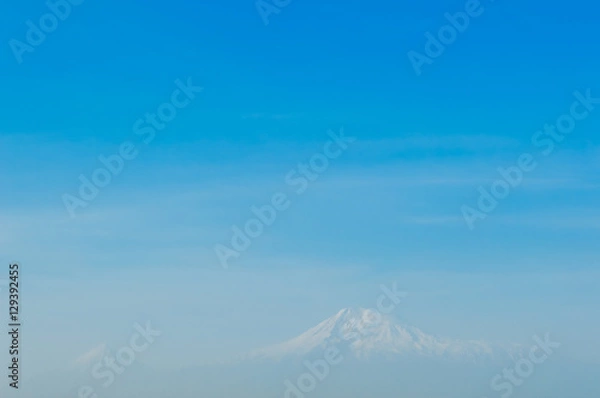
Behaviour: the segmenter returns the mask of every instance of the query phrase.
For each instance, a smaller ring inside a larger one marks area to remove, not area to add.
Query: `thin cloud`
[[[357,143],[363,150],[370,151],[390,151],[409,150],[413,151],[426,150],[462,150],[474,152],[484,150],[513,149],[519,147],[519,141],[511,138],[493,135],[487,135],[483,134],[473,135],[462,134],[441,136],[419,133],[412,133],[400,138],[364,141]]]

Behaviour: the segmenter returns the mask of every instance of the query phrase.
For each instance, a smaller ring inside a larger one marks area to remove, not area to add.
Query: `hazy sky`
[[[374,307],[380,285],[396,281],[410,296],[394,315],[433,334],[451,337],[527,342],[534,333],[554,332],[562,338],[569,356],[591,361],[600,348],[596,339],[600,223],[599,154],[600,103],[547,157],[531,141],[536,132],[570,110],[576,90],[599,98],[596,5],[578,0],[569,4],[496,1],[418,77],[405,54],[411,50],[423,52],[426,31],[437,31],[445,22],[444,13],[462,10],[464,1],[436,1],[432,3],[294,1],[264,25],[253,2],[123,1],[84,2],[18,65],[8,44],[1,49],[0,77],[5,94],[0,101],[0,189],[0,262],[19,261],[22,265],[24,315],[29,355],[60,365],[104,344],[118,345],[129,338],[134,322],[154,321],[165,333],[143,360],[158,367],[176,354],[182,366],[201,363],[290,338],[347,306]],[[251,207],[267,205],[277,191],[286,193],[292,205],[224,271],[214,251],[215,244],[230,244],[232,225],[242,226],[252,216]],[[500,176],[496,168],[512,166],[523,153],[531,153],[539,165],[472,231],[462,218],[461,205],[476,206],[479,186],[488,187]],[[89,177],[102,164],[97,158],[117,153],[123,142],[132,142],[139,154],[72,219],[63,202],[63,194],[77,195],[80,174]],[[148,145],[134,131],[135,122],[153,112],[188,78],[202,89]],[[286,181],[286,175],[317,153],[342,127],[345,135],[356,138],[300,196]],[[5,41],[25,38],[27,19],[37,19],[47,11],[45,2],[28,0],[5,7],[0,17]]]

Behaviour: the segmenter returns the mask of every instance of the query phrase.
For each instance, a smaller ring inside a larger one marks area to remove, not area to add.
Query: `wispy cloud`
[[[509,149],[517,148],[520,144],[518,140],[502,136],[482,134],[458,134],[441,136],[432,134],[420,133],[410,133],[398,138],[362,141],[357,147],[366,151],[388,151],[411,150],[415,151],[430,150],[458,150],[473,151]]]
[[[554,212],[549,212],[544,214],[509,215],[498,217],[498,222],[504,224],[517,226],[548,229],[547,228],[566,230],[564,229],[586,230],[600,230],[600,214],[594,214],[594,211],[589,214],[557,214]]]

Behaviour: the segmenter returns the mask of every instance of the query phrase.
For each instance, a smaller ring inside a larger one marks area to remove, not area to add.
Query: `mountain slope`
[[[289,357],[302,357],[322,350],[328,346],[336,346],[342,351],[351,353],[355,358],[366,358],[377,355],[392,356],[413,356],[439,358],[474,362],[512,358],[520,351],[517,345],[506,348],[480,341],[464,341],[439,338],[426,334],[417,328],[399,324],[391,316],[383,315],[376,311],[362,308],[356,309],[346,308],[298,336],[287,341],[249,353],[248,359],[279,360]]]

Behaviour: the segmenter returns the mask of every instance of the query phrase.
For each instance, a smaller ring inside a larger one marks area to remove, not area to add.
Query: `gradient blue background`
[[[66,351],[45,346],[43,333],[31,331],[30,341],[41,357],[67,359],[100,343],[126,337],[132,323],[150,317],[165,328],[165,340],[178,347],[194,347],[196,355],[185,362],[221,356],[290,337],[348,305],[374,306],[379,284],[397,280],[415,299],[402,315],[417,326],[453,337],[527,340],[536,331],[556,330],[570,345],[571,356],[597,362],[597,320],[600,210],[599,147],[600,107],[583,120],[550,157],[536,156],[541,165],[472,232],[464,224],[459,207],[476,202],[478,185],[488,186],[498,175],[495,169],[512,165],[522,152],[535,152],[530,139],[536,131],[570,109],[574,91],[589,89],[600,98],[598,4],[591,1],[553,2],[500,0],[482,3],[486,11],[417,77],[406,52],[423,50],[426,32],[435,32],[446,23],[443,13],[463,10],[463,1],[391,2],[294,0],[265,26],[252,1],[85,1],[32,53],[18,65],[7,42],[11,39],[24,40],[27,19],[36,20],[48,11],[43,0],[6,4],[2,12],[0,135],[0,261],[20,261],[31,284],[26,297],[31,325],[49,331],[55,323],[75,327],[86,318],[85,332],[76,337],[54,336],[71,348]],[[358,140],[284,213],[227,272],[221,269],[212,249],[216,243],[228,243],[231,225],[242,225],[251,215],[249,206],[266,204],[274,192],[286,189],[283,176],[322,148],[328,130],[341,128]],[[99,166],[98,155],[114,153],[123,141],[140,141],[132,132],[134,121],[170,98],[175,80],[189,77],[205,90],[166,127],[89,206],[71,220],[60,196],[77,192],[79,174],[89,175]],[[166,344],[153,360],[159,364],[173,350]],[[239,325],[250,325],[243,337],[235,333]],[[189,321],[189,328],[167,329]]]

